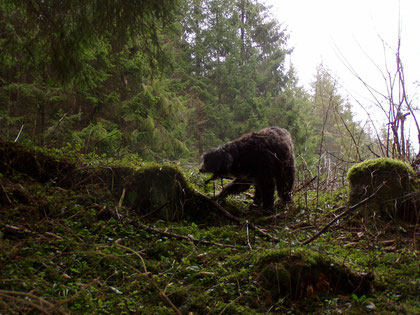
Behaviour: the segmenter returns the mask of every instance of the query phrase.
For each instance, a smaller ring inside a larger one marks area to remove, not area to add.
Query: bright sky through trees
[[[395,53],[398,40],[398,30],[401,34],[401,55],[406,77],[406,82],[410,98],[418,105],[419,99],[418,93],[420,78],[420,42],[417,37],[420,29],[420,20],[418,16],[420,9],[420,2],[416,0],[357,0],[347,1],[325,0],[296,0],[292,1],[284,0],[266,0],[265,3],[272,6],[273,15],[287,28],[290,35],[289,45],[295,49],[290,59],[297,71],[301,83],[308,89],[316,72],[316,67],[322,63],[339,81],[343,88],[343,94],[349,95],[365,102],[364,98],[367,94],[366,88],[357,80],[345,66],[346,61],[368,83],[378,90],[384,90],[385,86],[381,74],[372,62],[384,71],[387,63],[391,70],[395,67]],[[389,45],[384,52],[384,42],[385,46]]]

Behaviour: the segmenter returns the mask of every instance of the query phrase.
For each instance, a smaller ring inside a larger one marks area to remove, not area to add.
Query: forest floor
[[[73,152],[33,151],[11,143],[0,143],[0,314],[96,314],[100,313],[119,314],[235,314],[298,313],[341,314],[420,314],[420,275],[418,225],[399,222],[388,222],[367,214],[369,209],[360,207],[336,221],[315,239],[310,238],[346,210],[347,190],[342,189],[333,193],[325,193],[303,190],[295,194],[292,204],[287,207],[277,207],[275,216],[267,216],[249,208],[251,201],[248,194],[231,197],[220,203],[221,210],[196,191],[212,195],[212,185],[205,185],[205,178],[193,170],[177,168],[183,177],[176,182],[187,195],[180,197],[173,188],[161,199],[162,191],[143,198],[146,190],[130,192],[130,187],[139,186],[145,166],[144,162],[132,160],[110,162],[94,157],[83,157]],[[151,198],[157,202],[147,204],[154,211],[142,212],[137,208]],[[153,169],[166,172],[166,165],[153,165]],[[177,197],[176,201],[169,199],[169,195]],[[233,214],[229,218],[223,210]],[[163,187],[160,182],[154,189]]]

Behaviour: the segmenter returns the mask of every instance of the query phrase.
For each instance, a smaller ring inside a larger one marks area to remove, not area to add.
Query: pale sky
[[[368,104],[366,89],[350,72],[343,63],[344,58],[357,71],[362,78],[377,89],[385,92],[385,83],[372,61],[384,71],[386,62],[392,71],[395,66],[395,53],[397,45],[399,27],[401,34],[401,58],[403,63],[409,95],[415,105],[419,106],[420,74],[420,0],[262,0],[268,5],[272,6],[272,14],[282,25],[286,27],[290,36],[289,44],[294,50],[291,56],[291,61],[296,69],[300,84],[309,90],[318,66],[321,62],[339,82],[343,88],[341,93],[344,98],[348,95],[359,120],[363,120],[362,110],[357,108],[356,102],[351,101],[352,96],[357,98],[364,103]],[[384,54],[382,39],[390,46]],[[416,145],[417,139],[416,132],[413,139]],[[420,113],[415,116],[420,120]]]

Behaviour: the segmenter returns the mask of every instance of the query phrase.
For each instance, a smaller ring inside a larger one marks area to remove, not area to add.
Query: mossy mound
[[[293,300],[315,297],[324,297],[329,295],[357,293],[365,294],[371,290],[373,278],[373,274],[359,274],[352,271],[344,265],[337,263],[327,255],[308,250],[298,250],[292,251],[285,249],[277,249],[275,250],[270,250],[258,255],[255,259],[255,267],[258,281],[273,302],[281,298],[287,297]]]
[[[417,222],[419,213],[419,196],[418,184],[415,183],[416,178],[416,174],[410,166],[399,160],[387,158],[380,158],[370,160],[354,165],[349,171],[347,176],[350,185],[349,204],[355,204],[374,193],[380,185],[385,184],[365,207],[365,209],[370,209],[380,214],[382,218],[399,219],[407,221]]]
[[[69,187],[76,172],[78,173],[74,164],[66,160],[53,157],[40,151],[30,150],[19,144],[11,142],[7,142],[0,140],[0,172],[6,176],[13,173],[23,174],[32,178],[41,183],[45,183],[49,181],[54,181],[54,184],[63,187]]]
[[[58,158],[40,151],[29,149],[21,145],[10,142],[0,142],[0,173],[4,175],[4,178],[23,177],[42,184],[48,183],[51,187],[81,191],[87,195],[93,195],[99,205],[102,203],[99,195],[109,192],[114,196],[115,204],[110,206],[125,205],[133,209],[139,214],[154,219],[160,219],[172,221],[191,220],[199,220],[210,222],[215,219],[214,213],[210,210],[210,206],[203,201],[194,191],[192,187],[186,180],[182,172],[176,165],[151,163],[143,163],[139,166],[132,165],[128,166],[112,165],[92,167],[70,161],[65,158]],[[8,186],[17,198],[31,199],[28,193],[22,190],[13,179]],[[2,194],[2,199],[6,198],[6,194]]]

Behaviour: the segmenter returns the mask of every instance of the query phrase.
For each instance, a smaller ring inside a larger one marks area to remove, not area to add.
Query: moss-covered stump
[[[200,213],[200,209],[209,209],[200,200],[186,180],[182,172],[174,165],[149,163],[136,168],[128,167],[114,167],[106,169],[100,169],[96,176],[109,185],[116,197],[124,201],[124,204],[135,210],[141,215],[146,217],[166,220],[171,221],[177,221],[189,218],[193,219],[204,215]]]
[[[370,201],[364,207],[365,211],[369,210],[379,214],[383,219],[401,219],[405,221],[418,222],[419,210],[420,205],[419,200],[420,196],[417,183],[415,183],[416,177],[415,173],[410,166],[401,161],[387,158],[380,158],[370,160],[354,165],[349,171],[347,176],[350,185],[349,204],[354,204],[373,194],[383,183],[383,186]]]
[[[324,297],[330,295],[358,293],[359,294],[365,294],[372,289],[373,274],[358,273],[351,271],[348,267],[337,263],[329,257],[313,251],[307,250],[297,250],[292,252],[286,249],[280,249],[276,250],[271,250],[258,255],[254,268],[256,269],[256,276],[259,283],[266,292],[273,303],[285,297],[295,300],[304,298],[319,297]]]

